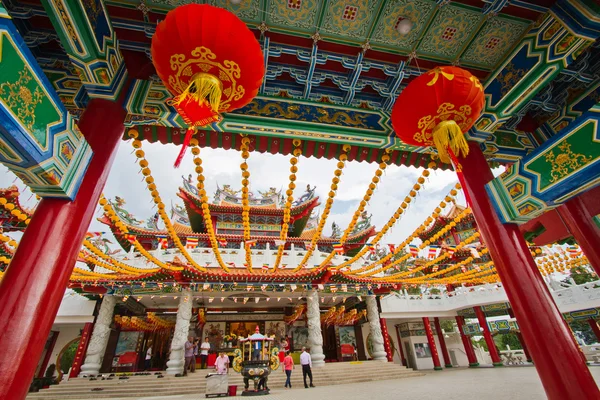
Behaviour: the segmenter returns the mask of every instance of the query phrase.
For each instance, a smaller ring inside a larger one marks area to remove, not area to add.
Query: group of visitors
[[[196,358],[200,351],[200,369],[207,369],[208,355],[211,347],[208,336],[200,346],[199,344],[200,340],[189,336],[188,339],[184,345],[184,353],[185,361],[183,375],[186,376],[189,371],[194,373],[196,369]],[[221,351],[215,362],[215,368],[219,374],[224,373],[228,373],[229,365],[229,358]]]
[[[305,388],[314,388],[313,382],[312,371],[312,360],[310,355],[306,348],[307,347],[302,347],[302,352],[300,356],[300,362],[302,369],[304,384]],[[284,387],[292,389],[291,376],[292,372],[295,368],[294,361],[289,350],[285,350],[285,356],[282,362],[283,366],[283,370],[286,375],[286,381]],[[309,379],[309,384],[307,384],[307,376]],[[280,356],[281,359],[281,353]]]

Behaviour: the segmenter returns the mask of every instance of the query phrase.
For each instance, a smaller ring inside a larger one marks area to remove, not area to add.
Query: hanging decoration
[[[433,69],[419,76],[408,85],[397,98],[392,111],[392,124],[396,134],[404,143],[421,147],[435,146],[442,162],[448,163],[453,162],[456,170],[460,171],[460,165],[457,160],[457,156],[465,157],[468,153],[468,145],[464,135],[474,124],[482,112],[484,105],[484,91],[479,79],[466,70],[452,66],[442,66]]]
[[[220,114],[240,108],[249,103],[257,94],[264,77],[264,61],[260,45],[251,31],[237,16],[225,9],[205,4],[189,4],[172,9],[163,21],[159,22],[152,40],[151,53],[156,72],[173,96],[172,103],[188,126],[182,149],[174,166],[179,166],[190,140],[198,127],[203,127],[220,120]]]

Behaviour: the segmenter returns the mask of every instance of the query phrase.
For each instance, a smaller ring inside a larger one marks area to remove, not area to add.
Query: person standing
[[[197,339],[192,343],[194,344],[193,351],[193,356],[190,367],[191,367],[191,372],[194,373],[195,373],[197,357],[198,355],[198,344],[199,340]]]
[[[287,340],[286,342],[285,337],[282,337],[281,339],[278,356],[281,364],[284,360],[286,355],[286,348],[288,345]]]
[[[228,374],[229,366],[229,359],[225,354],[225,352],[220,352],[218,357],[216,358],[215,365],[215,369],[218,375],[219,374]]]
[[[302,347],[302,352],[300,356],[300,361],[302,368],[304,384],[305,388],[309,388],[306,379],[308,375],[310,382],[310,387],[315,387],[313,384],[313,380],[311,368],[312,368],[312,362],[310,354],[306,351],[306,347]]]
[[[203,369],[207,368],[207,362],[209,351],[211,347],[208,336],[206,337],[200,348],[200,352],[201,368]]]
[[[287,352],[286,350],[286,355],[283,361],[284,370],[286,375],[286,379],[285,386],[287,388],[292,388],[291,379],[292,370],[295,368],[293,358],[292,359],[289,349]],[[312,380],[311,383],[312,385]]]
[[[194,356],[194,348],[193,337],[189,336],[187,341],[185,342],[184,347],[184,352],[185,362],[184,367],[183,376],[187,376],[188,369],[190,368],[190,365]]]
[[[145,370],[148,371],[150,370],[151,366],[152,351],[152,347],[150,346],[149,346],[146,352],[145,359]]]

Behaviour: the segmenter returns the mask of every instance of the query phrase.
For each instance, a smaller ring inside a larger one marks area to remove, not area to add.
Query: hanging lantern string
[[[157,206],[159,215],[164,224],[167,231],[171,239],[180,252],[192,267],[200,271],[206,271],[206,269],[196,263],[181,242],[165,210],[165,206],[156,187],[154,182],[147,186],[154,201]],[[128,132],[129,136],[135,140],[132,141],[132,145],[136,150],[135,154],[139,161],[140,166],[142,169],[142,174],[145,176],[151,176],[151,172],[148,161],[145,157],[145,152],[141,149],[142,145],[141,141],[137,139],[139,133],[134,129],[130,129]]]
[[[247,270],[251,273],[253,272],[252,262],[251,243],[249,243],[251,234],[250,221],[249,187],[249,181],[250,173],[248,170],[248,166],[247,161],[250,155],[249,150],[250,138],[246,136],[242,137],[240,149],[243,161],[240,167],[242,174],[242,219],[244,232],[243,233],[245,256],[245,262]]]
[[[290,158],[290,173],[288,187],[286,194],[286,201],[283,212],[283,221],[280,233],[280,239],[282,242],[278,247],[276,259],[272,269],[270,272],[276,272],[280,264],[285,247],[285,242],[287,238],[289,227],[291,208],[294,200],[293,195],[294,190],[296,187],[295,180],[296,182],[296,174],[298,171],[298,158],[302,153],[301,144],[302,142],[298,139],[294,139],[292,143],[294,147],[293,153],[293,157]]]
[[[331,268],[331,270],[342,270],[343,268],[350,267],[355,262],[365,255],[373,246],[376,246],[383,237],[394,225],[402,216],[411,202],[413,198],[415,198],[419,190],[421,189],[426,177],[429,176],[429,172],[426,168],[418,178],[417,181],[413,186],[408,195],[393,214],[380,231],[370,243],[362,248],[355,256],[337,266]]]
[[[353,233],[354,228],[365,211],[365,209],[373,194],[387,165],[390,160],[390,156],[388,154],[384,154],[379,165],[374,174],[362,200],[353,215],[351,221],[339,240],[340,249],[343,253],[343,247],[347,240],[349,235]],[[319,269],[328,267],[332,259],[340,251],[335,249],[322,261],[318,267]],[[389,148],[386,152],[390,152]]]
[[[351,149],[350,145],[346,144],[342,146],[342,152],[339,157],[339,161],[337,162],[332,181],[325,206],[323,210],[315,232],[311,240],[309,248],[306,249],[306,252],[302,260],[296,268],[291,272],[295,273],[306,266],[316,247],[317,241],[321,238],[323,230],[332,207],[338,188],[340,181],[340,177],[346,164],[348,158],[348,154]]]
[[[204,223],[213,253],[219,265],[225,272],[229,273],[230,270],[223,260],[218,245],[218,241],[216,237],[209,206],[208,204],[209,200],[204,186],[205,178],[203,174],[202,160],[200,157],[199,141],[195,138],[191,138],[190,144],[192,147],[192,153],[194,157],[195,170],[197,174],[197,185],[198,196],[200,197],[202,213],[204,219]]]
[[[116,237],[121,237],[127,240],[130,244],[134,246],[137,251],[149,261],[161,268],[174,271],[179,271],[183,270],[183,267],[175,266],[169,263],[163,263],[151,254],[140,244],[135,235],[130,234],[127,228],[115,211],[113,207],[105,197],[102,194],[98,203],[103,207],[106,217],[112,222],[112,226],[119,232],[115,232]],[[147,185],[152,185],[154,181],[152,177],[148,175],[146,178]]]
[[[411,255],[407,254],[392,261],[393,258],[402,253],[407,245],[408,245],[423,232],[426,230],[429,225],[437,219],[444,208],[449,204],[454,201],[461,187],[460,184],[456,184],[454,188],[450,190],[446,196],[434,210],[430,216],[426,218],[422,224],[418,227],[402,242],[391,252],[384,257],[365,267],[349,272],[352,274],[360,275],[365,277],[374,275],[381,272],[384,272],[398,264],[409,259]],[[435,242],[437,239],[442,237],[448,232],[459,222],[470,215],[470,209],[465,209],[448,224],[428,240],[422,242],[419,246],[418,251],[420,251],[430,244]],[[429,177],[429,171],[424,170],[422,176]],[[383,268],[375,269],[378,265],[383,265]]]

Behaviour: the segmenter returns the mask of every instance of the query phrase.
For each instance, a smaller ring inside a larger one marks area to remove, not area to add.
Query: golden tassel
[[[180,94],[174,98],[174,103],[178,105],[187,100],[193,100],[199,103],[206,102],[215,113],[218,113],[220,105],[222,93],[222,83],[216,76],[206,73],[198,73],[193,76],[187,88]]]
[[[462,131],[456,122],[452,120],[446,120],[440,122],[433,130],[433,141],[441,161],[445,163],[451,163],[451,158],[449,154],[449,149],[454,155],[459,156],[466,157],[469,151],[467,140],[466,140]]]

